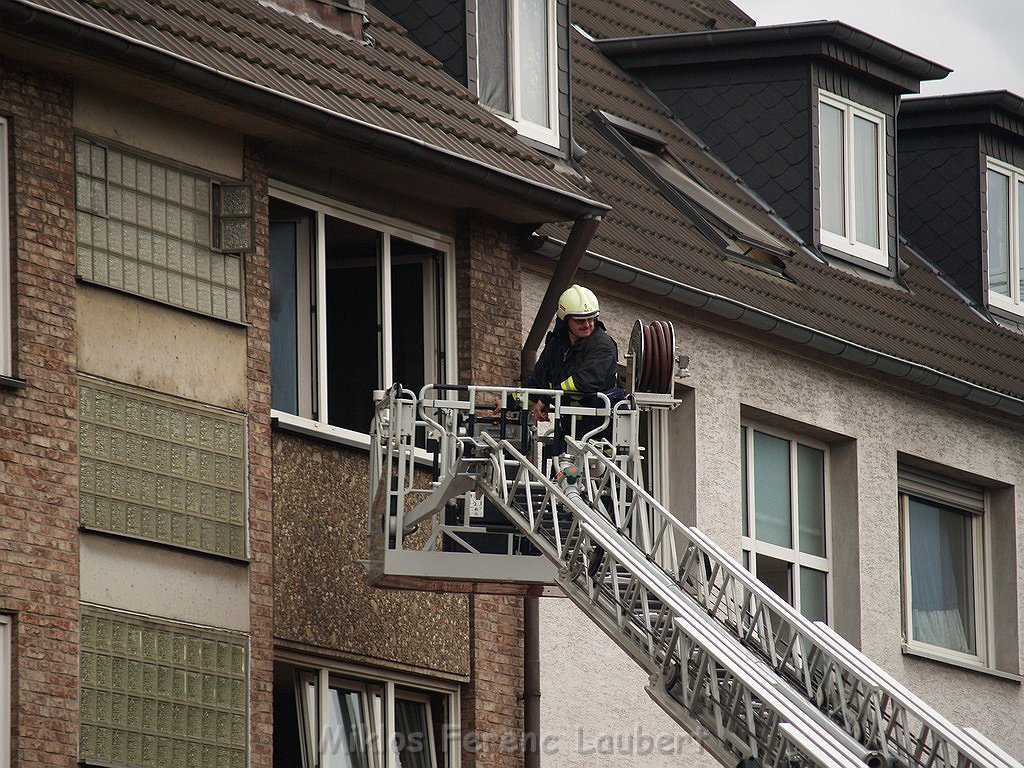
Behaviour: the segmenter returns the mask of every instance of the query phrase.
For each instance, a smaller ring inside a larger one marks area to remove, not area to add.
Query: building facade
[[[602,316],[624,353],[634,319],[672,321],[692,375],[679,381],[658,481],[675,516],[702,529],[808,617],[825,622],[956,723],[978,728],[1019,759],[1024,753],[1020,724],[1024,373],[1017,196],[1024,181],[1020,99],[993,94],[950,102],[903,98],[947,69],[836,22],[761,29],[731,2],[634,5],[616,0],[517,2],[256,2],[0,0],[0,741],[0,766],[516,766],[533,763],[522,732],[531,729],[541,766],[709,764],[709,757],[643,694],[644,678],[564,598],[542,597],[535,622],[536,588],[424,578],[387,590],[367,583],[368,434],[375,390],[440,381],[500,385],[519,381],[524,349],[551,321],[544,301],[575,277],[601,296]],[[540,709],[523,658],[540,648]]]

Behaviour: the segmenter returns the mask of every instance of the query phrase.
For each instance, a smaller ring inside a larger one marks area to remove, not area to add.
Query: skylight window
[[[634,145],[633,149],[658,174],[694,203],[702,208],[711,225],[716,228],[726,241],[726,249],[732,252],[737,251],[747,256],[752,249],[766,247],[785,253],[787,249],[779,240],[740,213],[705,187],[686,171],[675,157],[665,151],[660,153]]]
[[[708,188],[686,164],[670,151],[661,137],[656,133],[606,114],[595,113],[595,118],[607,137],[622,150],[628,160],[647,179],[715,246],[731,257],[780,271],[785,267],[781,258],[791,250],[776,237],[754,222]]]

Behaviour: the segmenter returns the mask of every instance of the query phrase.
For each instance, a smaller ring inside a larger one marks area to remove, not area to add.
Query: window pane
[[[517,58],[519,70],[519,87],[520,119],[550,128],[549,99],[550,76],[549,63],[548,34],[549,25],[547,0],[517,0],[519,11],[517,35]]]
[[[399,765],[403,768],[431,768],[435,765],[431,750],[430,731],[431,725],[428,713],[428,708],[425,702],[395,699],[395,716],[396,720],[395,733],[399,756]]]
[[[749,469],[747,451],[747,427],[741,427],[741,498],[742,520],[742,536],[749,536],[749,517],[748,494],[748,475]]]
[[[1010,295],[1009,272],[1010,268],[1009,211],[1009,177],[989,169],[987,176],[988,238],[989,290],[1006,296]]]
[[[417,391],[431,379],[437,378],[436,366],[431,364],[438,351],[436,305],[428,300],[432,293],[436,262],[436,253],[424,247],[396,238],[392,238],[392,368],[395,381]]]
[[[281,222],[272,222],[270,226],[270,298],[272,401],[272,408],[298,415],[298,354],[296,248],[297,224],[293,221]]]
[[[918,498],[909,498],[909,546],[911,593],[911,622],[914,640],[964,653],[976,654],[975,608],[972,516],[956,509]]]
[[[368,431],[373,415],[372,391],[380,386],[381,349],[378,274],[379,236],[377,232],[353,223],[327,217],[325,237],[327,305],[326,309],[327,343],[328,423],[362,432]]]
[[[791,574],[792,564],[784,561],[761,554],[757,554],[756,559],[756,577],[778,595],[789,603],[793,605],[792,581]]]
[[[478,0],[477,4],[479,88],[480,103],[506,114],[512,113],[509,98],[509,72],[508,19],[507,0]]]
[[[312,765],[318,763],[319,747],[319,740],[317,736],[320,727],[318,693],[317,684],[311,679],[304,685],[305,703],[305,747],[307,758],[307,764]]]
[[[797,445],[797,477],[798,499],[799,541],[800,552],[823,557],[826,555],[825,528],[824,463],[824,451],[807,446]]]
[[[298,768],[307,764],[303,760],[304,749],[308,750],[311,743],[303,726],[309,715],[308,703],[302,708],[303,714],[301,718],[296,693],[295,669],[279,663],[274,664],[273,704],[273,768]],[[299,687],[299,694],[304,696],[304,687]]]
[[[326,751],[325,768],[369,768],[367,721],[361,692],[332,687],[329,692],[329,701],[322,747]]]
[[[800,612],[809,619],[816,621],[827,621],[827,594],[826,589],[827,577],[826,573],[806,567],[800,567]]]
[[[854,143],[854,180],[856,193],[855,202],[855,239],[859,242],[876,248],[880,247],[879,234],[879,165],[878,161],[879,141],[879,127],[876,123],[854,115],[853,123]]]
[[[755,431],[753,451],[754,457],[754,498],[756,539],[786,547],[792,546],[789,441]]]
[[[844,194],[845,185],[843,155],[844,138],[843,115],[841,110],[830,105],[822,103],[819,112],[820,128],[820,169],[821,225],[823,229],[840,235],[846,235],[846,228]]]
[[[1017,193],[1017,208],[1018,248],[1016,253],[1017,269],[1018,276],[1017,281],[1017,291],[1016,298],[1018,302],[1024,301],[1024,257],[1024,214],[1024,183],[1018,181],[1016,185]]]

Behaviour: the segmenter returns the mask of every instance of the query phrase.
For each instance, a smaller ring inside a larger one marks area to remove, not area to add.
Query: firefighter
[[[523,382],[524,388],[553,389],[581,395],[572,399],[587,405],[597,404],[584,395],[599,392],[607,394],[614,400],[623,397],[617,378],[618,351],[616,343],[599,320],[600,310],[597,296],[586,287],[573,284],[559,296],[556,325],[548,335],[543,349],[532,372]],[[532,404],[536,422],[549,422],[550,398],[542,398]]]

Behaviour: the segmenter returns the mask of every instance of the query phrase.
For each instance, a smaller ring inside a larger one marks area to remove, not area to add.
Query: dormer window
[[[556,27],[555,0],[477,0],[478,89],[480,102],[511,122],[522,136],[554,146],[558,145],[557,104]]]
[[[988,252],[988,283],[989,305],[1024,315],[1024,268],[1022,264],[1024,228],[1024,172],[989,158],[987,165],[987,230]]]
[[[886,120],[882,114],[821,90],[819,94],[819,126],[820,236],[822,245],[883,267],[889,267],[886,245],[884,128]]]

